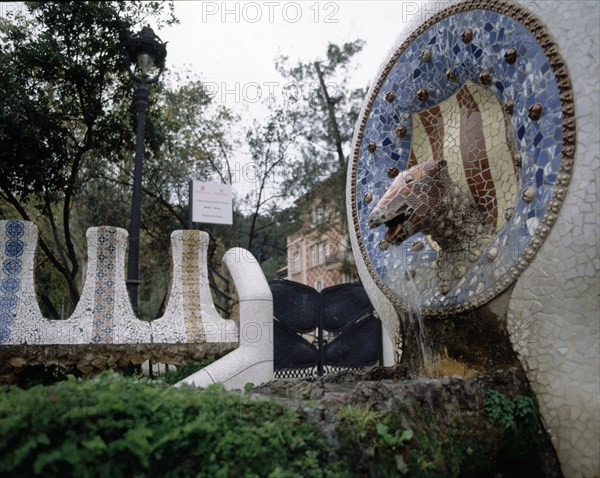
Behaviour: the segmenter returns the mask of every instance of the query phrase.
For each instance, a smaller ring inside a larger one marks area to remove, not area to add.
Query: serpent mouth
[[[410,220],[411,213],[405,205],[399,212],[398,214],[384,224],[387,229],[384,238],[386,241],[392,244],[399,244],[405,240],[409,235],[403,226]]]

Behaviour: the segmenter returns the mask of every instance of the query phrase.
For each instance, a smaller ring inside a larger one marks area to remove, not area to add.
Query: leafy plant
[[[519,424],[531,422],[537,418],[538,412],[536,404],[532,398],[524,395],[518,395],[512,400],[505,395],[495,390],[491,389],[486,394],[484,407],[487,414],[491,421],[502,426],[504,428],[516,431]]]
[[[340,409],[337,415],[341,422],[338,426],[338,434],[342,440],[343,449],[341,451],[343,458],[350,460],[352,467],[358,475],[363,474],[381,473],[383,477],[409,473],[409,469],[406,463],[407,446],[414,436],[413,430],[403,429],[397,422],[392,414],[373,410],[369,407],[360,407],[348,406]],[[345,437],[351,439],[346,442]]]
[[[517,474],[513,471],[511,476],[521,476],[526,477],[539,470],[544,459],[543,450],[549,446],[547,435],[539,432],[538,417],[539,413],[537,405],[533,397],[525,395],[518,395],[512,399],[494,389],[487,390],[484,406],[487,416],[491,422],[503,428],[505,447],[499,451],[498,461],[500,470],[518,470]]]
[[[206,358],[201,360],[191,362],[182,366],[178,366],[176,370],[170,370],[159,376],[160,380],[167,384],[174,384],[180,381],[201,369],[211,364],[215,359]]]
[[[84,380],[74,378],[46,387],[39,385],[27,390],[11,387],[0,388],[0,476],[111,476],[287,477],[369,477],[409,476],[413,478],[478,478],[484,476],[528,477],[539,476],[544,467],[545,452],[551,449],[548,439],[538,428],[538,414],[535,399],[525,394],[510,398],[494,389],[487,392],[485,406],[449,411],[442,406],[436,408],[395,399],[392,410],[381,410],[357,405],[341,407],[335,415],[334,429],[329,444],[314,424],[302,413],[275,402],[240,393],[228,393],[219,385],[202,390],[190,387],[169,387],[163,382],[136,377],[125,378],[108,371],[92,379]]]
[[[227,393],[220,385],[201,390],[189,387],[172,388],[146,379],[127,378],[111,373],[104,373],[93,379],[80,381],[73,378],[48,387],[37,386],[27,390],[8,387],[0,388],[0,476],[77,476],[86,477],[143,476],[255,477],[260,476],[283,477],[317,477],[338,476],[335,465],[328,460],[328,447],[315,426],[306,422],[298,413],[275,402],[248,398],[236,393]]]
[[[515,414],[515,405],[507,396],[493,389],[487,392],[484,405],[486,413],[491,421],[502,426],[504,429],[516,429]]]

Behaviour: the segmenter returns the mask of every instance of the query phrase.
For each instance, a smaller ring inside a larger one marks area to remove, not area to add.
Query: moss
[[[350,464],[356,475],[378,477],[404,475],[414,478],[471,478],[492,477],[500,473],[505,477],[528,477],[543,476],[543,464],[544,450],[551,445],[539,427],[538,411],[532,398],[523,394],[511,399],[491,389],[488,394],[485,409],[474,409],[470,412],[453,414],[446,418],[425,411],[417,402],[393,411],[376,411],[369,407],[345,406],[338,413],[337,435],[340,439],[339,457]]]

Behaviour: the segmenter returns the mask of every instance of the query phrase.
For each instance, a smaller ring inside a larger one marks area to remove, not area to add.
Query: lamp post
[[[139,85],[136,94],[137,127],[131,217],[129,232],[129,246],[127,279],[126,283],[133,309],[137,314],[138,306],[139,268],[139,252],[141,212],[142,161],[144,153],[144,142],[146,111],[148,104],[149,90],[148,85],[157,82],[164,68],[166,55],[166,44],[161,41],[149,27],[144,27],[139,34],[129,39],[125,48],[126,62],[129,74]]]

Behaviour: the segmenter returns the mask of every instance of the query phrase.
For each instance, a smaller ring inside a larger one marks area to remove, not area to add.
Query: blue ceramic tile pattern
[[[10,327],[14,322],[16,310],[19,300],[19,295],[21,288],[21,281],[20,274],[22,270],[22,258],[24,250],[24,244],[21,239],[25,233],[25,224],[21,221],[12,220],[7,222],[5,227],[3,240],[4,246],[4,261],[2,265],[2,269],[0,285],[0,344],[4,344],[9,340],[11,333]]]
[[[113,342],[114,322],[114,302],[116,251],[116,228],[112,227],[101,227],[98,232],[97,247],[96,286],[94,297],[94,313],[92,343],[100,343],[104,344]]]
[[[418,286],[420,298],[409,298],[413,305],[427,307],[445,307],[473,298],[489,288],[516,263],[539,225],[548,205],[559,168],[562,149],[562,110],[557,84],[545,54],[533,36],[523,25],[506,15],[485,10],[473,10],[455,14],[441,20],[419,36],[404,50],[387,76],[373,104],[364,130],[357,167],[357,212],[361,236],[373,268],[387,286],[400,296],[407,266],[427,270]],[[510,119],[516,149],[523,157],[519,193],[513,216],[496,234],[492,242],[500,247],[500,257],[491,263],[484,255],[446,295],[441,295],[434,282],[436,252],[427,244],[418,254],[409,250],[409,244],[422,237],[414,236],[401,245],[382,250],[377,246],[385,234],[384,226],[371,231],[367,223],[368,214],[391,183],[385,171],[392,165],[405,170],[409,158],[411,135],[411,114],[429,108],[454,95],[467,80],[479,84],[478,76],[482,70],[489,70],[494,81],[488,88],[502,104],[513,100],[514,112]],[[528,110],[535,102],[543,105],[543,114],[537,122],[528,118]],[[521,199],[521,192],[530,185],[536,186],[536,198],[528,204]],[[512,47],[518,49],[517,61],[512,65],[503,60],[504,51]],[[403,123],[409,131],[403,139],[396,138],[394,128]],[[466,28],[473,30],[473,40],[469,45],[462,42],[461,35]],[[455,68],[459,81],[453,82],[446,79],[447,68]],[[417,99],[416,92],[421,88],[429,90],[429,98],[423,102]],[[430,62],[421,61],[420,54],[427,47],[433,55]],[[396,99],[392,104],[384,99],[388,91],[396,92]],[[370,141],[377,143],[377,150],[372,154],[366,150]],[[373,193],[373,200],[368,206],[363,199],[367,192]]]

